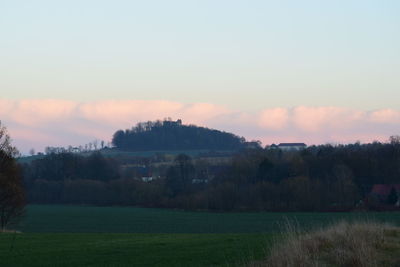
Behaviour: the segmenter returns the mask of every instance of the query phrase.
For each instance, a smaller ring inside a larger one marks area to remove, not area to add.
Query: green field
[[[0,266],[223,266],[242,265],[247,262],[264,258],[269,247],[277,240],[287,221],[295,222],[301,227],[309,228],[329,224],[342,219],[353,220],[377,220],[400,225],[400,213],[249,213],[227,213],[189,212],[172,210],[114,207],[98,207],[47,205],[29,205],[25,217],[18,227],[22,233],[0,233]]]
[[[97,207],[50,205],[29,205],[25,218],[17,228],[23,232],[40,233],[38,232],[63,233],[256,233],[260,232],[271,233],[281,232],[287,221],[298,224],[302,227],[316,227],[333,223],[340,220],[375,220],[400,225],[400,212],[319,213],[274,213],[270,212],[250,213],[223,213],[201,212],[190,212],[175,210],[120,207]]]
[[[271,236],[255,234],[131,234],[82,234],[73,234],[61,233],[57,234],[41,233],[25,233],[23,234],[0,234],[0,266],[202,266],[242,264],[251,259],[259,259],[263,257],[265,249]]]

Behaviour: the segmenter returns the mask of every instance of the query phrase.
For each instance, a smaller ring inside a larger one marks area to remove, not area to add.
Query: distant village
[[[140,123],[127,130],[119,130],[114,133],[112,142],[96,141],[77,147],[47,147],[44,154],[31,152],[31,157],[21,159],[25,169],[25,176],[32,201],[56,203],[60,202],[75,203],[87,202],[86,195],[75,197],[77,191],[70,188],[89,187],[93,189],[89,203],[135,204],[157,206],[165,205],[162,199],[168,199],[168,207],[181,207],[189,203],[183,200],[196,196],[196,202],[191,203],[191,208],[203,208],[206,204],[208,209],[254,209],[255,205],[260,209],[275,210],[324,210],[328,211],[363,210],[396,210],[400,208],[400,186],[395,165],[400,154],[400,138],[393,137],[389,143],[353,144],[335,146],[327,145],[319,145],[308,147],[304,142],[286,142],[264,146],[258,141],[248,141],[244,138],[231,133],[190,125],[184,125],[181,120],[174,121],[167,119],[163,121],[145,122]],[[115,193],[107,200],[97,198],[94,190]],[[56,189],[56,185],[64,189],[67,195],[63,197],[53,194]],[[127,187],[131,187],[139,194],[133,195],[122,189]],[[207,205],[209,196],[214,197],[214,208]],[[230,199],[234,196],[240,199],[233,207]],[[54,177],[53,172],[62,174]],[[81,166],[75,169],[70,166]],[[120,194],[128,194],[125,198]],[[220,196],[227,197],[219,200]]]

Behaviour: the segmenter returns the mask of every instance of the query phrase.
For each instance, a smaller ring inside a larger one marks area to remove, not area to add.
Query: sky
[[[257,139],[266,144],[295,141],[310,144],[386,141],[390,135],[400,134],[400,1],[340,0],[335,1],[197,0],[102,1],[0,0],[0,119],[7,127],[15,145],[25,154],[31,147],[41,152],[45,146],[61,146],[85,144],[96,139],[109,141],[116,130],[129,128],[138,122],[169,117],[186,122],[233,132],[250,140]]]

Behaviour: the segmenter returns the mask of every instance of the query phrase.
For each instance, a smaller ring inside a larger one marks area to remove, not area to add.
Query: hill
[[[246,140],[242,137],[230,133],[198,126],[194,125],[184,125],[181,120],[174,121],[168,120],[163,121],[145,122],[139,123],[130,129],[126,130],[118,130],[113,136],[112,143],[117,149],[127,151],[146,151],[169,150],[239,150],[245,146]]]

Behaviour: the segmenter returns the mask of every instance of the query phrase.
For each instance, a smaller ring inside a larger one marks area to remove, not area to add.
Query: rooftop
[[[374,184],[371,191],[372,194],[376,194],[385,196],[389,195],[393,187],[397,192],[400,192],[400,184]]]
[[[282,147],[295,146],[308,146],[304,143],[280,143],[278,146]]]

